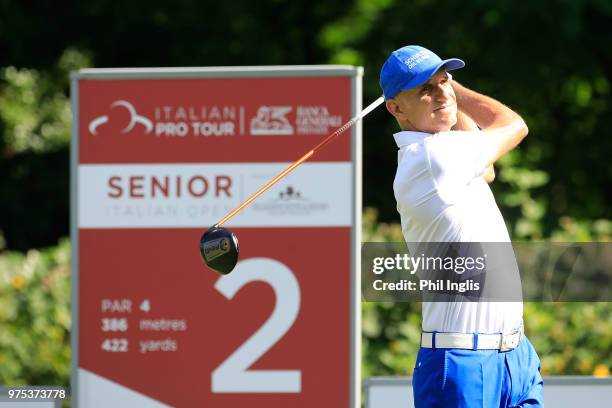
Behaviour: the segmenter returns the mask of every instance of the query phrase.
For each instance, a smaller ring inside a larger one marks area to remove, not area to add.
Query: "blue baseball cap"
[[[380,73],[380,85],[383,91],[385,100],[393,98],[401,91],[413,88],[423,84],[431,78],[439,69],[443,67],[448,71],[463,68],[465,65],[464,61],[454,58],[443,60],[431,51],[421,46],[409,45],[394,51],[384,64]]]

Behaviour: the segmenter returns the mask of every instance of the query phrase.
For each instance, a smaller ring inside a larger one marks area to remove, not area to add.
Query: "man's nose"
[[[451,99],[451,93],[449,87],[447,87],[442,84],[439,84],[434,87],[434,96],[435,100],[444,101]]]

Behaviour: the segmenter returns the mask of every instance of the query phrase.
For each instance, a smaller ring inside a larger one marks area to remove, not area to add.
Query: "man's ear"
[[[391,114],[396,118],[403,113],[400,106],[398,104],[395,100],[391,99],[390,99],[386,101],[385,102],[386,108],[390,114]]]

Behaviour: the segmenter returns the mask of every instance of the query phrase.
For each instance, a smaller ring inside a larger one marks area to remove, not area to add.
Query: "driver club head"
[[[234,233],[228,229],[215,225],[206,230],[200,240],[200,254],[205,264],[211,269],[223,275],[229,274],[234,269],[239,257],[239,249],[238,240]]]

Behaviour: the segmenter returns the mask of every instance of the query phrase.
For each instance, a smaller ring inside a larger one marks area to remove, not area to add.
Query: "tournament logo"
[[[242,135],[243,131],[243,119],[244,107],[228,106],[182,106],[162,105],[154,108],[154,115],[152,119],[137,112],[134,104],[125,100],[119,100],[111,103],[110,108],[123,107],[129,114],[129,122],[126,127],[122,129],[121,133],[128,133],[136,127],[144,127],[145,134],[153,133],[156,137],[187,137],[234,136],[239,128]],[[111,121],[116,120],[113,116],[106,114],[97,117],[89,122],[88,129],[92,135],[97,136],[105,125]],[[236,117],[239,109],[240,118]]]
[[[144,125],[146,134],[150,133],[153,129],[153,124],[150,119],[142,115],[138,114],[133,104],[124,100],[119,100],[112,103],[109,107],[113,108],[119,106],[125,108],[130,115],[130,123],[121,131],[123,134],[130,132],[137,124]],[[88,127],[89,132],[93,135],[97,135],[97,128],[109,122],[109,115],[103,115],[93,119],[89,124]]]
[[[270,215],[281,216],[307,216],[321,211],[325,211],[329,209],[329,203],[320,201],[315,201],[305,196],[299,191],[289,184],[284,190],[280,191],[277,197],[266,201],[252,204],[253,210],[257,212],[263,212]]]

